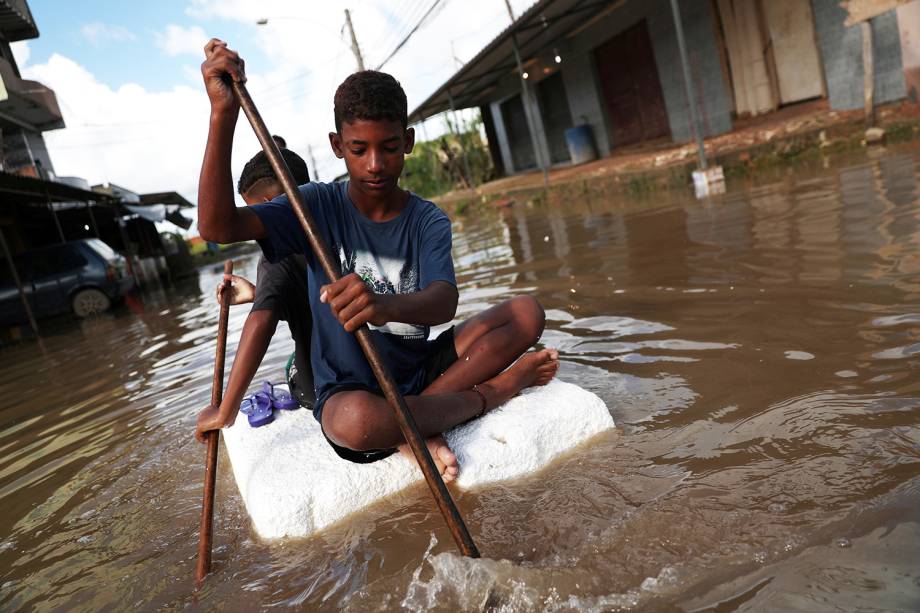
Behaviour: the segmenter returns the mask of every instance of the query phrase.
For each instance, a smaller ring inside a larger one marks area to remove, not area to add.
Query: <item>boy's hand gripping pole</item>
[[[415,456],[438,506],[462,554],[469,557],[479,557],[478,551],[432,459],[415,421],[388,368],[382,361],[371,336],[368,328],[365,324],[354,333],[387,400],[394,412],[399,427]],[[334,262],[291,174],[244,84],[235,80],[231,82],[233,91],[263,148],[273,169],[292,205],[293,210],[305,233],[314,254],[332,283],[341,278],[339,263]]]
[[[196,574],[196,582],[199,586],[210,571],[211,560],[213,527],[213,513],[215,494],[217,465],[220,430],[212,430],[207,433],[207,449],[204,486]],[[220,294],[220,306],[213,377],[211,395],[211,405],[217,407],[221,405],[230,299],[230,277],[233,271],[233,263],[231,259],[224,262],[224,278],[226,282]]]

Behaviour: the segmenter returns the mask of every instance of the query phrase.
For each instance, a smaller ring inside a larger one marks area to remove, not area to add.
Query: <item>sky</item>
[[[81,177],[93,184],[114,183],[137,192],[176,191],[196,203],[198,175],[208,128],[209,106],[200,73],[204,45],[211,36],[223,39],[245,59],[249,90],[271,132],[285,137],[289,147],[308,159],[311,147],[320,180],[329,180],[345,171],[344,165],[331,154],[327,134],[333,128],[332,99],[336,86],[357,67],[344,26],[344,9],[348,7],[367,68],[376,68],[426,12],[435,0],[185,0],[130,2],[110,0],[31,0],[29,4],[41,36],[11,45],[23,77],[39,81],[55,91],[67,128],[44,133],[56,174]],[[510,23],[504,0],[440,0],[430,16],[397,54],[382,68],[402,82],[412,111]],[[235,177],[259,146],[242,113],[235,137],[232,168]],[[433,138],[446,129],[442,118],[432,118],[419,136]],[[535,0],[510,0],[516,16],[522,14]]]

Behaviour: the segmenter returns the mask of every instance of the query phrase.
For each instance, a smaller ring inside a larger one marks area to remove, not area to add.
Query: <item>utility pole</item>
[[[532,115],[531,111],[533,108],[537,114],[536,105],[531,106],[531,93],[526,79],[522,61],[518,47],[516,35],[512,32],[511,38],[513,51],[519,75],[521,87],[521,95],[524,112],[531,138],[531,142],[535,157],[535,161],[542,170],[543,177],[544,189],[547,189],[549,184],[548,175],[548,165],[540,150],[535,122],[539,120],[539,116],[533,117],[534,121],[531,120]],[[505,0],[506,8],[513,25],[515,21],[515,16],[509,0]]]
[[[350,34],[352,50],[356,59],[359,71],[364,71],[365,69],[363,58],[358,43],[353,26],[349,9],[345,8],[346,25]]]
[[[316,182],[320,181],[316,164],[311,144],[308,144],[308,154],[313,171],[312,180]]]

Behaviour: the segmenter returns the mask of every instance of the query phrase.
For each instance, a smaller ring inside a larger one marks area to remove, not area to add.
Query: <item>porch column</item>
[[[699,120],[699,114],[697,109],[694,88],[691,78],[690,70],[679,7],[677,0],[670,0],[675,27],[684,80],[685,92],[688,99],[691,127],[697,144],[700,169],[704,170],[708,167],[702,133],[702,127]]]

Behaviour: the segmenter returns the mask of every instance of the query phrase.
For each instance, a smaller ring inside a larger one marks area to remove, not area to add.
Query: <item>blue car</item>
[[[13,258],[27,299],[36,318],[46,317],[71,312],[81,318],[109,309],[114,301],[118,301],[135,287],[135,279],[127,273],[127,261],[99,239],[92,238],[72,241],[25,252]],[[15,283],[5,261],[0,272],[0,327],[27,323],[27,317]]]

